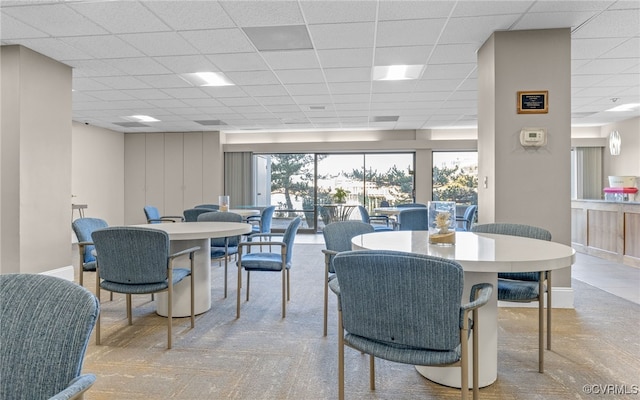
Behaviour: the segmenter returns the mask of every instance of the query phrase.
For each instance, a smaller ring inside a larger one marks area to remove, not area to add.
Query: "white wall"
[[[0,261],[0,272],[39,273],[55,269],[68,268],[71,264],[71,254],[69,250],[71,207],[71,85],[72,72],[70,67],[21,46],[2,46],[2,106],[2,145],[1,149],[2,181],[2,237]]]
[[[71,191],[73,204],[85,204],[89,207],[84,210],[84,217],[102,218],[110,225],[124,225],[124,133],[74,122],[72,126],[72,186]],[[77,210],[73,215],[74,220],[79,217]]]
[[[622,122],[608,125],[600,128],[600,132],[602,137],[608,138],[611,131],[617,130],[621,137],[621,151],[619,155],[615,156],[611,155],[608,148],[608,141],[604,153],[604,177],[605,181],[603,187],[608,187],[608,175],[627,176],[635,176],[640,177],[640,117],[636,117]]]

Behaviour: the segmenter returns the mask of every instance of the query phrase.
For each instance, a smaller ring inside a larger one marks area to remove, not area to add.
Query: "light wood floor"
[[[223,270],[214,262],[212,268],[212,309],[196,318],[196,329],[190,330],[188,319],[174,319],[174,341],[172,350],[166,350],[166,319],[156,315],[148,295],[134,298],[134,321],[131,327],[126,324],[124,297],[118,294],[112,303],[103,293],[102,314],[102,345],[96,346],[93,337],[87,351],[83,372],[97,374],[97,380],[84,399],[337,399],[337,345],[335,299],[330,297],[329,336],[322,337],[323,242],[317,238],[301,237],[294,249],[294,266],[291,272],[292,294],[285,320],[280,315],[280,275],[276,273],[252,273],[250,302],[242,302],[242,317],[235,319],[235,265],[229,273],[229,298],[222,299]],[[589,389],[637,391],[640,380],[640,342],[636,333],[640,327],[640,304],[574,278],[575,309],[557,309],[553,311],[553,350],[546,352],[545,374],[537,373],[537,309],[501,308],[499,312],[498,381],[480,392],[481,399],[567,399],[622,398],[616,395],[596,395],[587,393]],[[347,399],[458,399],[460,390],[440,386],[425,379],[411,366],[376,360],[376,391],[370,391],[368,384],[368,357],[348,348],[345,352]],[[588,280],[590,269],[606,268],[597,259],[579,258],[581,279]],[[626,278],[623,269],[621,280],[633,282],[639,289],[637,269],[629,268]],[[86,273],[85,286],[93,290],[95,274]]]

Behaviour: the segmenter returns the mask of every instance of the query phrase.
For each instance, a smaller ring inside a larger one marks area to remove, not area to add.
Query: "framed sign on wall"
[[[517,114],[525,114],[548,113],[548,91],[517,91]]]

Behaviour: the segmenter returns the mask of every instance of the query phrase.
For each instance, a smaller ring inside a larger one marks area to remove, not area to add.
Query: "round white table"
[[[172,253],[198,245],[200,249],[195,254],[194,264],[195,276],[194,288],[195,300],[195,313],[200,314],[209,310],[211,306],[211,254],[210,239],[241,235],[251,232],[251,225],[246,223],[228,222],[179,222],[175,223],[146,224],[134,225],[138,227],[162,230],[169,235]],[[173,299],[173,317],[187,317],[191,315],[190,306],[190,284],[188,278],[174,286]],[[161,316],[168,316],[168,297],[166,292],[162,292],[155,295],[157,312]],[[183,267],[189,266],[188,260],[179,260],[176,265]]]
[[[484,387],[493,383],[497,378],[497,272],[519,272],[550,271],[571,266],[575,260],[575,250],[568,246],[559,243],[515,236],[466,232],[456,232],[456,244],[452,246],[429,245],[427,231],[384,231],[356,236],[352,240],[352,250],[391,250],[435,256],[455,260],[464,268],[465,285],[463,301],[468,301],[471,287],[475,284],[484,282],[491,283],[495,289],[489,303],[479,309],[479,386]],[[460,387],[460,367],[432,367],[416,366],[417,371],[430,380],[451,387]],[[469,368],[469,382],[472,381],[472,368]],[[470,340],[469,347],[471,353],[472,345]]]

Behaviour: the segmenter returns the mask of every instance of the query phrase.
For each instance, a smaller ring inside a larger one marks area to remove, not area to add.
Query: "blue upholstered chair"
[[[461,223],[461,226],[455,230],[462,231],[470,231],[472,226],[475,221],[477,210],[477,205],[469,205],[465,210],[464,214],[460,217],[456,216],[456,220]]]
[[[96,263],[95,258],[92,253],[95,248],[93,244],[91,235],[95,230],[108,227],[107,222],[101,219],[95,218],[80,218],[72,221],[72,228],[78,240],[79,258],[79,284],[83,286],[83,279],[84,271],[95,271],[96,267]]]
[[[144,207],[145,214],[147,221],[147,223],[152,224],[166,222],[174,222],[178,221],[182,222],[185,219],[181,216],[161,216],[157,207],[148,205]]]
[[[96,293],[100,301],[100,290],[104,289],[113,292],[126,294],[126,303],[128,322],[132,325],[131,300],[131,294],[145,294],[163,292],[168,292],[168,348],[172,348],[172,308],[173,286],[186,278],[190,276],[191,292],[191,328],[195,326],[194,305],[194,253],[200,247],[194,247],[171,254],[169,237],[166,232],[154,229],[133,227],[113,227],[94,231],[93,236],[97,254],[97,268]],[[182,268],[174,268],[174,258],[188,254],[190,258],[190,269]],[[100,344],[100,318],[98,318],[96,333],[96,344]]]
[[[428,230],[428,209],[420,207],[421,208],[409,208],[401,210],[398,216],[398,220],[399,230],[403,231],[422,230]]]
[[[394,229],[389,226],[389,216],[370,216],[367,209],[363,206],[359,204],[358,208],[360,212],[362,221],[367,224],[371,224],[376,231],[390,231]],[[385,225],[376,224],[372,224],[373,220],[374,221],[382,221]]]
[[[358,235],[375,232],[373,226],[367,223],[356,221],[341,221],[332,223],[324,227],[323,234],[326,248],[322,250],[325,257],[324,302],[324,314],[323,335],[327,336],[328,285],[330,280],[335,277],[335,272],[332,263],[333,257],[340,252],[352,250],[351,239]]]
[[[193,208],[205,208],[215,210],[219,210],[219,205],[215,204],[200,204],[202,205],[197,205]]]
[[[476,400],[478,393],[478,370],[477,366],[478,338],[478,308],[488,302],[492,292],[492,286],[488,283],[473,285],[469,302],[461,305],[464,282],[462,267],[454,261],[430,256],[390,251],[367,251],[344,251],[334,257],[333,262],[337,278],[330,281],[330,287],[338,296],[338,398],[344,400],[344,349],[345,345],[370,355],[370,389],[375,390],[375,357],[401,363],[423,366],[446,366],[459,365],[461,369],[461,398],[466,399],[468,392],[468,330],[473,329],[473,395]],[[471,310],[474,322],[468,318]]]
[[[498,273],[498,300],[512,302],[538,302],[539,334],[539,372],[544,373],[544,293],[547,292],[547,349],[551,350],[551,316],[552,312],[551,285],[551,271],[541,271],[539,272],[509,273]],[[550,232],[542,228],[521,224],[499,223],[492,223],[488,224],[476,225],[471,228],[471,232],[488,233],[518,236],[550,241],[552,237]]]
[[[232,236],[234,237],[216,238],[211,238],[211,259],[224,259],[224,297],[227,298],[227,282],[228,262],[230,255],[238,255],[238,246],[242,236]],[[198,221],[200,222],[204,221],[231,222],[241,223],[243,220],[242,216],[238,214],[230,212],[213,212],[209,211],[198,216]]]
[[[89,339],[99,313],[99,305],[95,296],[86,289],[71,282],[51,276],[31,274],[0,274],[0,327],[0,399],[51,399],[58,400],[78,398],[95,383],[96,377],[92,374],[81,374],[85,354]]]
[[[185,222],[194,222],[198,221],[198,219],[199,215],[217,210],[200,207],[201,208],[195,208],[187,209],[183,211],[184,219]]]
[[[240,242],[237,265],[238,269],[237,288],[237,318],[240,318],[240,303],[242,283],[242,269],[246,270],[247,274],[246,291],[246,301],[249,301],[250,285],[250,273],[254,271],[281,272],[282,276],[282,317],[286,317],[286,303],[290,298],[290,270],[292,266],[292,257],[294,241],[297,232],[301,222],[301,218],[297,217],[290,222],[282,237],[282,241],[274,241],[274,240],[255,242],[252,241]],[[262,245],[271,246],[277,249],[281,249],[279,253],[265,252],[250,252],[253,247]],[[253,238],[264,236],[275,236],[275,234],[253,234]]]
[[[252,229],[252,234],[259,233],[270,233],[272,224],[273,215],[276,207],[273,205],[264,208],[259,216],[250,216],[246,218],[247,221],[253,224]],[[252,223],[257,222],[257,225]]]

